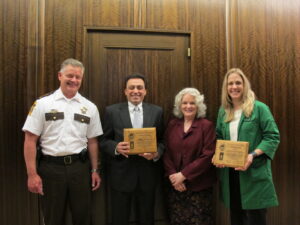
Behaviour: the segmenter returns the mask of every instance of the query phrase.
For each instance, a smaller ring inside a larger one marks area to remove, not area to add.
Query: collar
[[[54,93],[54,98],[55,100],[64,99],[67,101],[72,101],[74,100],[78,102],[81,102],[81,95],[77,92],[75,96],[74,97],[70,99],[65,96],[62,91],[60,87],[59,89],[57,89]]]
[[[143,110],[142,101],[140,104],[136,105],[135,105],[130,102],[128,102],[128,106],[129,112],[133,113],[131,112],[133,112],[135,107],[137,106],[141,112]]]
[[[197,128],[199,125],[199,120],[200,122],[202,118],[194,118],[194,119],[191,125],[191,128]],[[184,126],[184,118],[178,118],[175,120],[177,125],[180,126]]]

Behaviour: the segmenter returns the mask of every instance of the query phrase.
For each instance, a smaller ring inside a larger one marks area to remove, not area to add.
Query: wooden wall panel
[[[188,17],[191,5],[188,0],[157,0],[155,1],[146,1],[146,10],[145,21],[146,19],[145,27],[150,28],[168,30],[189,30],[189,17]]]
[[[250,79],[254,90],[260,100],[269,105],[275,117],[281,133],[281,143],[277,153],[273,162],[273,172],[275,184],[279,198],[280,206],[269,210],[269,224],[298,224],[300,220],[300,216],[298,212],[300,195],[300,187],[299,176],[296,171],[299,171],[299,166],[298,159],[300,158],[299,147],[300,142],[299,138],[300,134],[300,119],[297,115],[300,109],[300,91],[298,87],[300,79],[300,2],[291,0],[284,1],[276,0],[271,1],[267,0],[239,0],[233,2],[235,6],[232,13],[231,22],[235,21],[236,25],[231,46],[235,56],[231,66],[237,66],[243,69]]]
[[[281,223],[296,224],[300,222],[300,216],[297,209],[300,207],[300,202],[296,200],[300,198],[300,185],[299,176],[296,171],[300,168],[298,161],[300,157],[299,147],[300,141],[299,139],[300,135],[300,119],[298,115],[300,108],[300,90],[298,89],[300,78],[300,2],[289,0],[287,1],[275,1],[271,6],[273,14],[272,21],[278,26],[273,26],[273,36],[271,50],[271,54],[274,61],[272,70],[272,75],[274,78],[274,88],[272,101],[273,111],[278,122],[280,128],[282,140],[278,155],[274,163],[276,170],[275,178],[281,205],[275,212],[274,221]],[[276,165],[282,165],[279,169]]]
[[[272,66],[272,57],[270,57],[272,42],[272,23],[268,9],[269,5],[264,1],[246,1],[244,2],[238,1],[234,10],[231,16],[230,20],[236,20],[235,34],[232,35],[234,46],[233,46],[235,53],[231,66],[237,66],[248,72],[247,74],[252,83],[253,88],[256,89],[256,93],[258,96],[263,98],[267,96],[273,88],[273,78],[271,73],[270,75],[270,66]],[[257,88],[259,87],[265,87],[263,88]]]
[[[214,122],[216,119],[216,113],[218,110],[220,103],[221,84],[223,77],[227,70],[226,66],[227,62],[226,55],[226,1],[213,0],[211,1],[194,1],[190,6],[190,12],[189,17],[190,29],[193,33],[191,46],[192,50],[192,85],[198,88],[205,96],[205,101],[207,105],[207,117]]]
[[[38,92],[42,94],[58,88],[58,84],[57,73],[63,60],[71,57],[81,59],[82,57],[83,29],[83,1],[79,0],[72,1],[72,5],[69,0],[54,0],[50,1],[45,1],[44,23],[41,28],[44,33],[44,69],[45,77]]]
[[[0,180],[0,224],[12,224],[17,225],[30,224],[34,225],[38,223],[39,219],[39,212],[38,208],[37,197],[29,194],[26,187],[26,175],[23,157],[23,135],[21,130],[27,110],[25,106],[25,97],[27,86],[26,87],[27,71],[27,42],[28,38],[27,27],[28,18],[26,1],[16,0],[4,0],[0,2],[0,74],[0,114],[1,118],[0,127]]]
[[[136,24],[139,24],[140,17],[139,12],[140,8],[144,1],[145,0],[121,0],[123,1],[117,0],[109,0],[111,1],[103,0],[87,0],[83,1],[85,10],[83,11],[85,20],[84,25],[94,26],[113,27],[132,27]]]

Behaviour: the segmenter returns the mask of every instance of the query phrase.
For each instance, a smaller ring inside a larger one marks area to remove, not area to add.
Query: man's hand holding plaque
[[[247,159],[248,154],[249,144],[248,142],[234,141],[221,140],[217,140],[216,146],[216,150],[212,161],[214,165],[219,166],[238,168],[239,167],[244,167],[245,164]]]
[[[127,142],[119,142],[116,147],[115,152],[116,150],[117,154],[123,155],[124,157],[128,158],[128,155],[130,151],[129,150],[129,143]]]
[[[128,155],[132,155],[137,154],[149,160],[153,159],[153,155],[157,157],[157,149],[156,132],[156,128],[127,128],[129,129],[124,129],[124,142],[130,143],[129,144],[129,148]]]

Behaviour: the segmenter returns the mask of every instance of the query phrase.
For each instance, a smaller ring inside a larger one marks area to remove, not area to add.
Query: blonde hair
[[[180,91],[175,97],[173,113],[177,118],[182,118],[183,116],[183,114],[180,108],[181,107],[182,99],[184,96],[184,95],[188,94],[194,97],[195,97],[195,102],[197,107],[197,111],[196,118],[204,118],[206,113],[206,106],[204,103],[204,95],[201,95],[199,91],[195,88],[194,88],[188,87],[190,88],[185,88]]]
[[[234,117],[233,103],[231,98],[228,93],[228,76],[234,73],[240,75],[243,81],[243,90],[242,101],[242,105],[241,107],[243,112],[246,117],[250,117],[252,113],[254,106],[255,99],[255,95],[251,88],[251,85],[248,79],[242,71],[241,69],[237,68],[231,68],[226,74],[223,81],[222,90],[221,104],[225,111],[225,118],[224,122],[230,122]]]

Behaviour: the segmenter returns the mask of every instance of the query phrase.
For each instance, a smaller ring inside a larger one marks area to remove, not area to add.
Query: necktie
[[[134,110],[133,111],[133,122],[132,120],[133,124],[132,123],[133,127],[134,128],[142,128],[142,124],[141,111],[139,108],[140,107],[135,106]]]

